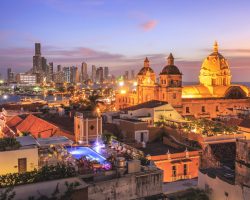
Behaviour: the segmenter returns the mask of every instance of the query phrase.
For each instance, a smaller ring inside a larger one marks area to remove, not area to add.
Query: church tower
[[[159,100],[168,102],[174,107],[180,107],[182,104],[182,74],[179,70],[174,64],[174,58],[172,54],[171,52],[167,59],[167,65],[165,66],[160,74],[160,81],[159,96]]]
[[[148,58],[146,57],[144,61],[144,66],[139,72],[137,76],[137,80],[138,86],[137,84],[138,98],[138,103],[141,103],[156,99],[156,92],[157,94],[156,85],[156,78],[155,74],[153,70],[150,66],[150,62]]]

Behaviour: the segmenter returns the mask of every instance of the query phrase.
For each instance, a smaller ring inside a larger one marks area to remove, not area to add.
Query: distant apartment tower
[[[96,79],[99,83],[103,83],[104,79],[104,74],[103,67],[99,67],[96,72]]]
[[[64,78],[64,82],[69,83],[71,83],[71,72],[70,67],[64,67],[63,70]]]
[[[37,79],[35,74],[23,73],[19,73],[16,75],[16,79],[17,83],[21,84],[34,85],[35,85],[37,81],[36,79]]]
[[[135,78],[134,70],[131,70],[131,79],[134,80]]]
[[[60,72],[53,73],[53,82],[55,82],[57,84],[62,84],[64,81],[64,72],[62,71],[58,71]]]
[[[63,71],[62,70],[62,69],[61,65],[57,65],[57,72]]]
[[[13,73],[11,68],[8,68],[7,71],[7,82],[10,83],[14,82],[15,81],[14,77],[14,73]]]
[[[107,80],[109,75],[109,69],[106,65],[106,67],[104,67],[104,79]]]
[[[128,80],[129,78],[129,71],[125,71],[124,78],[124,80]]]
[[[86,62],[82,62],[81,67],[81,76],[80,74],[81,78],[80,77],[81,81],[86,81],[88,78],[87,67],[87,63]]]
[[[51,62],[47,65],[46,63],[45,76],[46,74],[46,81],[50,81],[48,82],[52,81],[53,77],[53,62]]]
[[[72,66],[70,69],[71,79],[71,83],[79,83],[80,81],[80,73],[79,75],[78,67],[76,66]]]
[[[96,72],[97,70],[95,65],[92,65],[92,72],[91,77],[93,82],[96,82]]]

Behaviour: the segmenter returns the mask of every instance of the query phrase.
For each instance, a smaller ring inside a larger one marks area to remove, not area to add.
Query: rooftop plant
[[[0,151],[13,150],[20,148],[21,145],[20,144],[15,138],[0,138]]]

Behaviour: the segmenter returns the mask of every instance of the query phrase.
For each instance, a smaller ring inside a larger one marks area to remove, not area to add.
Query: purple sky
[[[176,58],[176,64],[184,74],[183,81],[197,81],[202,60],[211,52],[214,40],[218,40],[220,52],[228,59],[233,76],[233,81],[249,81],[250,71],[250,42],[249,38],[250,32],[250,27],[246,20],[250,18],[250,1],[212,0],[207,1],[193,0],[139,0],[133,1],[121,0],[22,0],[0,0],[0,71],[5,77],[7,67],[12,67],[15,72],[26,71],[32,67],[32,57],[34,53],[34,42],[42,42],[42,54],[51,62],[65,66],[72,65],[78,65],[85,60],[89,65],[108,66],[116,74],[121,74],[128,69],[139,70],[143,65],[144,57],[148,56],[151,62],[151,66],[158,74],[165,64],[167,55],[172,52]]]

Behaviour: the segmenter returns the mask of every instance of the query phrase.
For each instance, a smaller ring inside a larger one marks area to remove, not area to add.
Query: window
[[[176,99],[176,93],[173,93],[173,99]]]
[[[176,173],[177,175],[176,170],[176,166],[172,166],[172,177],[176,177]]]
[[[216,112],[219,112],[219,106],[216,106]]]
[[[205,106],[202,106],[202,110],[201,108],[202,112],[207,112],[205,110]]]
[[[183,174],[186,175],[187,175],[187,164],[184,164],[184,166],[183,171],[184,169]]]
[[[164,93],[163,92],[163,94],[162,96],[164,101],[165,97]]]
[[[190,113],[190,108],[188,107],[186,107],[186,113]]]
[[[140,141],[143,142],[144,140],[144,134],[145,133],[141,132],[140,137]]]
[[[23,173],[27,171],[27,158],[19,158],[18,161],[18,173]]]

